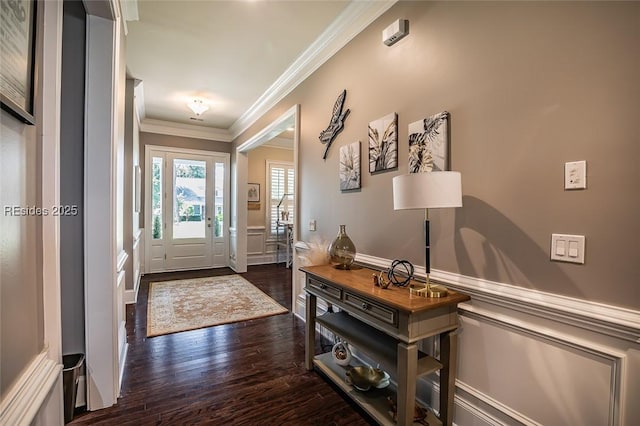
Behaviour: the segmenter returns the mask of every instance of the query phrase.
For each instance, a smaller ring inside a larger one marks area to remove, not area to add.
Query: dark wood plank
[[[149,282],[232,274],[229,268],[208,270],[146,275],[142,278],[137,303],[127,306],[127,337],[129,346],[120,398],[115,406],[92,412],[76,413],[72,425],[193,425],[200,424],[223,425],[363,425],[374,424],[315,372],[307,372],[304,367],[304,323],[291,313],[259,319],[150,338],[146,338],[146,320]],[[243,276],[282,305],[291,311],[291,270],[277,265],[252,266]]]

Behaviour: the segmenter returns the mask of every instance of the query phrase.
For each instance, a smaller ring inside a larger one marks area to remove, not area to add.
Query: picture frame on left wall
[[[23,122],[31,125],[35,125],[34,108],[34,87],[36,67],[35,62],[35,46],[37,2],[31,0],[3,2],[0,12],[0,20],[3,30],[3,35],[0,41],[0,50],[3,64],[0,68],[0,99],[2,109],[8,112]]]
[[[248,187],[247,200],[250,203],[256,203],[260,202],[260,184],[258,183],[248,183]]]

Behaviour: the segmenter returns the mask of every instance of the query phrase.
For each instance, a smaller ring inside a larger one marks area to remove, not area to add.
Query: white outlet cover
[[[565,189],[586,189],[586,161],[582,160],[583,161],[577,161],[569,162],[565,163]]]

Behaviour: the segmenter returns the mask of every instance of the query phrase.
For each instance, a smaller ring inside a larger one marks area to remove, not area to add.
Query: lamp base
[[[448,291],[445,287],[438,285],[430,285],[419,283],[412,283],[409,287],[410,294],[416,295],[421,297],[432,298],[442,298],[448,296]]]
[[[448,291],[445,287],[437,285],[432,285],[428,288],[427,292],[426,297],[433,298],[440,298],[445,297],[448,295]]]

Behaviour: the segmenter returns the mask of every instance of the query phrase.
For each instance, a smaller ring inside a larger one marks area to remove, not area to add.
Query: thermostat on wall
[[[392,45],[404,37],[408,34],[408,21],[404,19],[399,19],[382,31],[382,39],[384,44],[388,46]]]

